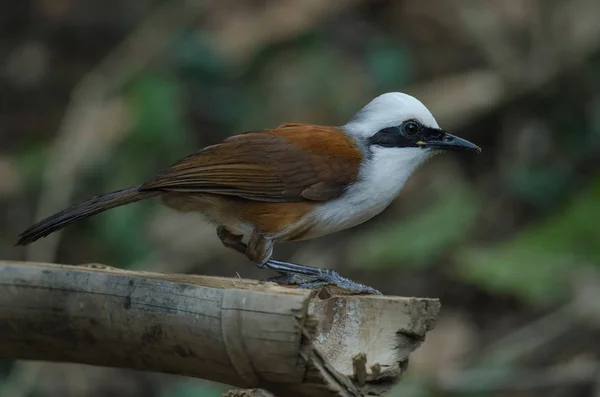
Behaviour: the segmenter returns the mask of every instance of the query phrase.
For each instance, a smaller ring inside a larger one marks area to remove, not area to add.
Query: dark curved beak
[[[432,149],[443,150],[448,150],[463,151],[481,153],[482,149],[478,146],[469,141],[453,135],[444,132],[440,138],[432,140],[427,140],[425,147]]]

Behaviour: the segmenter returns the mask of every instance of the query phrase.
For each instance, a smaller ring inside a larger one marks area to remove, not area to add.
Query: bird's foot
[[[299,288],[304,288],[309,289],[322,287],[330,284],[330,281],[308,280],[305,275],[304,277],[296,274],[290,273],[282,273],[281,275],[273,277],[268,278],[267,281],[274,282],[278,284],[295,285],[299,286]]]
[[[381,295],[381,292],[373,288],[366,285],[355,282],[347,278],[340,276],[337,272],[330,270],[323,270],[323,273],[310,281],[306,281],[300,284],[299,283],[299,288],[306,288],[308,289],[317,288],[329,285],[334,285],[347,291],[359,294],[368,294]]]
[[[267,279],[267,281],[272,282],[274,282],[278,284],[295,285],[300,285],[306,282],[306,279],[296,274],[290,273],[281,273],[279,276],[271,277]]]
[[[261,265],[261,267],[279,271],[281,275],[268,280],[282,284],[288,284],[297,285],[301,288],[312,289],[330,285],[334,285],[347,291],[359,294],[368,294],[381,295],[381,292],[363,284],[357,283],[341,276],[336,272],[332,270],[313,267],[274,260],[270,260]]]

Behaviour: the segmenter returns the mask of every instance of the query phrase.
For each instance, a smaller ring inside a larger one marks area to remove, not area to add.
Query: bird
[[[400,92],[388,92],[375,97],[341,126],[285,123],[271,129],[253,130],[233,135],[216,144],[205,147],[183,158],[145,182],[138,185],[100,195],[69,207],[34,224],[19,235],[16,245],[27,245],[68,225],[116,207],[159,196],[164,205],[176,211],[200,213],[213,225],[222,244],[243,254],[259,268],[277,271],[280,275],[270,280],[306,288],[334,285],[355,294],[381,294],[373,288],[343,277],[336,271],[273,259],[274,244],[317,238],[362,224],[382,212],[398,195],[409,178],[419,166],[435,155],[443,152],[456,151],[481,153],[480,147],[441,128],[428,108],[414,96]]]

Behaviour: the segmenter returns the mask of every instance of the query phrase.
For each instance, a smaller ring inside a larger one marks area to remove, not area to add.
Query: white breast
[[[392,148],[372,147],[372,157],[363,164],[359,174],[359,180],[355,183],[339,198],[326,203],[318,207],[312,215],[311,220],[315,225],[303,239],[312,238],[335,232],[361,224],[384,210],[398,194],[414,170],[431,154],[427,151],[416,148]]]

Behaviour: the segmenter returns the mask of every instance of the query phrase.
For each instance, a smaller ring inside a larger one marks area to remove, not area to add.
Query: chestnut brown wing
[[[245,133],[231,137],[218,144],[208,147],[181,160],[152,180],[141,186],[141,190],[154,190],[207,193],[229,195],[252,200],[274,202],[323,201],[339,197],[348,185],[356,179],[362,158],[361,153],[353,141],[337,128],[299,124],[287,124],[272,130]]]

